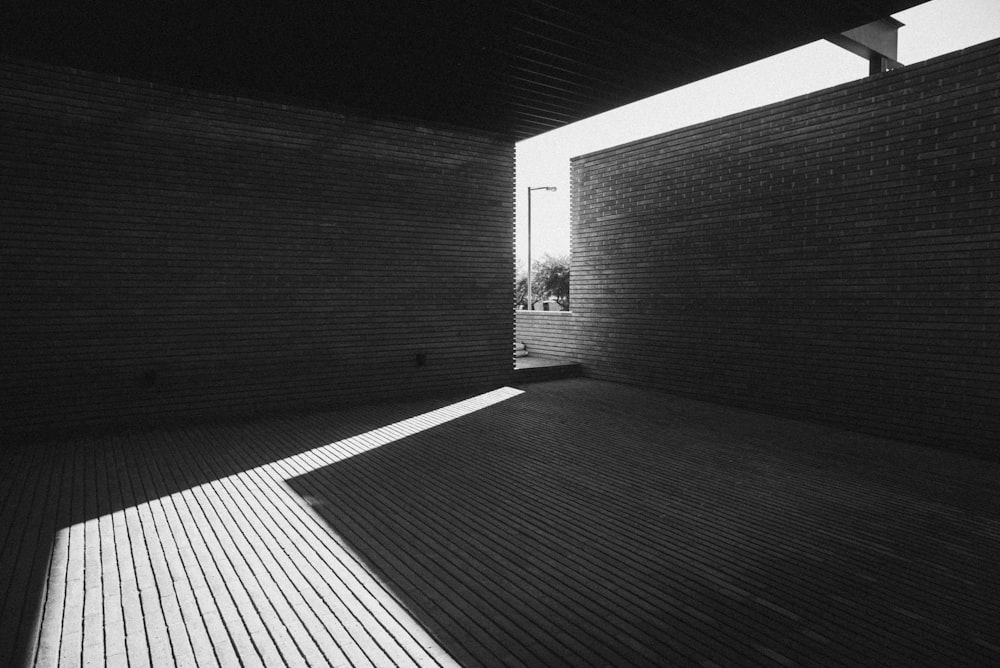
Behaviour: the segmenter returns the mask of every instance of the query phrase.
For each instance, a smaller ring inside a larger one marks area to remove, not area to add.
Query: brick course
[[[0,157],[2,228],[3,333],[2,392],[5,430],[21,432],[296,408],[503,383],[510,373],[513,143],[487,134],[206,94],[14,60],[0,60]],[[459,285],[476,295],[477,309],[456,308],[442,299]]]
[[[1000,40],[899,70],[573,159],[573,309],[565,354],[583,362],[586,375],[652,387],[688,396],[826,422],[856,430],[996,456],[1000,433],[1000,279],[1000,238],[997,171],[1000,154]]]

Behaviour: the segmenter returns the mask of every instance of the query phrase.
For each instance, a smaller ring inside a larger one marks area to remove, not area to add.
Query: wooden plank
[[[36,552],[37,562],[46,564],[47,570],[42,577],[42,589],[39,615],[36,628],[31,630],[38,635],[34,647],[33,661],[36,666],[57,666],[62,658],[62,625],[66,603],[67,581],[70,574],[68,569],[70,535],[67,529],[70,524],[72,496],[75,478],[73,468],[74,448],[70,447],[64,450],[56,449],[51,453],[56,455],[53,469],[54,473],[46,515],[40,525],[42,529],[38,535],[44,538],[37,543]]]
[[[59,451],[51,448],[36,448],[31,455],[25,454],[18,458],[20,466],[9,471],[8,475],[12,477],[5,509],[4,522],[6,540],[0,553],[0,580],[4,593],[0,607],[0,630],[0,659],[10,664],[34,662],[43,612],[47,575],[56,527],[56,517],[60,494],[61,459],[53,455]]]

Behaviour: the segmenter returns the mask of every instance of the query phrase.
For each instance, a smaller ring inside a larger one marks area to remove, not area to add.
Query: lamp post
[[[532,285],[531,270],[532,266],[531,259],[531,192],[537,190],[556,191],[556,187],[547,186],[545,187],[528,187],[527,214],[527,293],[526,297],[527,305],[527,310],[533,310]]]

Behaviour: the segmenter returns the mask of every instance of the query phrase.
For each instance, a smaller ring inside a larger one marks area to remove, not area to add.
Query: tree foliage
[[[566,256],[553,257],[547,254],[540,260],[535,261],[532,265],[532,284],[533,302],[543,301],[547,299],[553,299],[564,309],[569,310],[570,270],[570,259]],[[522,272],[515,283],[515,301],[517,308],[522,309],[526,308],[527,278],[526,272]]]

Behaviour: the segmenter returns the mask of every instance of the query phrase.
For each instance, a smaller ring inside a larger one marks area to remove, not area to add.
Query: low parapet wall
[[[530,311],[518,310],[516,314],[516,340],[525,343],[530,356],[534,356],[575,361],[572,351],[573,341],[576,336],[576,321],[572,311]]]

